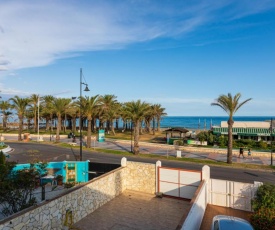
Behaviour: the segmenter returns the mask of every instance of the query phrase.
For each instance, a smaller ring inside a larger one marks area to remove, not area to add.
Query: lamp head
[[[88,92],[86,91],[90,91],[88,87],[88,85],[87,84],[84,90],[84,91]]]

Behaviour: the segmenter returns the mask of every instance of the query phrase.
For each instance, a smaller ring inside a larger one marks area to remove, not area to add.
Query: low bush
[[[261,207],[263,208],[261,208],[253,213],[250,218],[250,221],[255,230],[270,230],[275,229],[275,209],[267,208]]]
[[[75,186],[75,182],[66,182],[64,185],[65,188],[70,188]]]
[[[275,185],[273,184],[262,184],[258,189],[255,197],[252,201],[252,207],[254,211],[256,211],[264,207],[265,208],[270,208],[275,210]]]
[[[264,184],[259,187],[257,191],[254,199],[252,199],[252,205],[254,212],[251,216],[250,219],[251,223],[255,229],[256,230],[268,230],[275,229],[275,185],[273,184]]]

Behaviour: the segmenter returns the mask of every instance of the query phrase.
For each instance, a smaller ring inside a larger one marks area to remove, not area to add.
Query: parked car
[[[214,217],[212,223],[211,230],[254,230],[254,229],[249,222],[243,219],[232,216],[220,215],[218,215]]]

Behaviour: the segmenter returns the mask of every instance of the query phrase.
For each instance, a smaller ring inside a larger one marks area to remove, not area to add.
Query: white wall
[[[208,184],[210,177],[210,167],[205,165],[202,169],[202,178],[203,180],[201,184],[195,194],[195,196],[191,201],[192,205],[187,217],[184,222],[181,229],[184,230],[198,230],[200,227],[206,208],[208,201]]]

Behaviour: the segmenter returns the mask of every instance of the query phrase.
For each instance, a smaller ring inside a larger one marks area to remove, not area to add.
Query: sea
[[[199,129],[203,129],[207,130],[211,129],[212,126],[219,126],[221,125],[221,121],[227,121],[229,117],[227,116],[164,116],[160,122],[160,124],[161,128],[182,127],[193,130]],[[270,121],[271,117],[265,116],[234,116],[233,119],[235,121]]]

